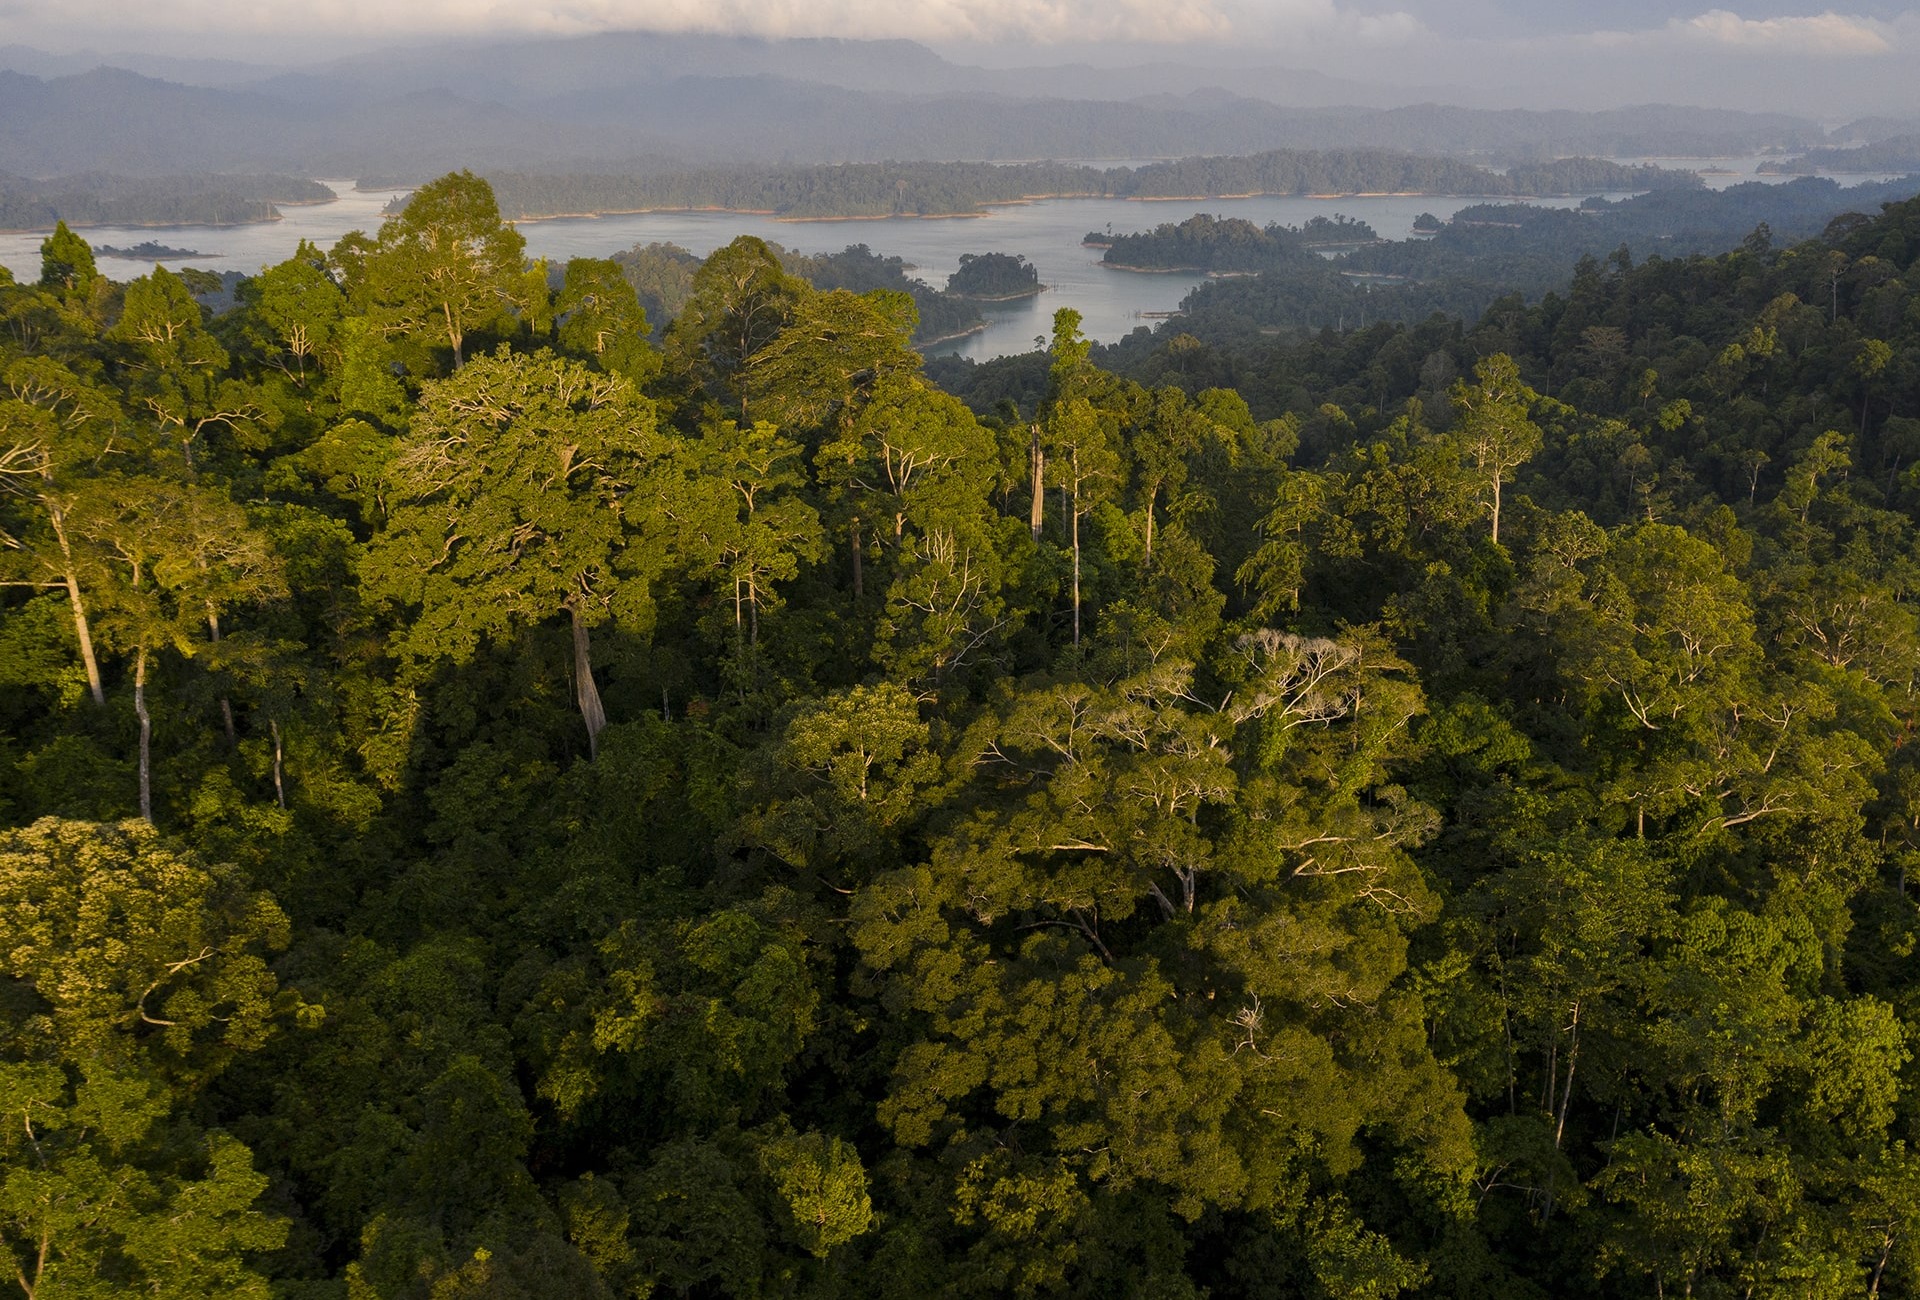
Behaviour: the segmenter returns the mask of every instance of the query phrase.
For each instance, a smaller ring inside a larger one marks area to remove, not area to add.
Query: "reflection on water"
[[[1080,311],[1087,336],[1109,343],[1173,310],[1201,277],[1193,274],[1140,274],[1107,270],[1100,265],[1101,250],[1081,246],[1088,231],[1131,232],[1204,212],[1297,226],[1316,216],[1345,215],[1368,222],[1385,239],[1404,239],[1422,211],[1446,218],[1475,198],[1370,196],[1327,199],[1297,197],[1199,200],[1067,199],[996,207],[987,217],[794,222],[743,214],[672,212],[521,223],[530,254],[560,261],[577,256],[606,256],[644,242],[673,242],[703,256],[741,234],[752,234],[807,253],[832,252],[858,242],[913,264],[917,276],[940,288],[964,253],[998,252],[1027,256],[1048,290],[1032,299],[984,306],[985,330],[934,350],[982,359],[1030,350],[1049,333],[1053,310],[1068,306]],[[348,230],[376,228],[382,208],[399,191],[355,192],[347,181],[328,181],[341,197],[331,204],[285,208],[280,222],[237,227],[89,228],[82,232],[93,245],[131,246],[149,240],[207,254],[171,264],[253,273],[290,255],[303,237],[327,248]],[[22,279],[38,278],[40,234],[0,234],[0,261]],[[1707,179],[1716,186],[1752,178],[1757,159],[1664,160],[1665,165],[1723,169]],[[141,262],[103,258],[103,270],[118,279],[131,279],[148,269]],[[1579,200],[1539,200],[1544,206],[1574,206]]]

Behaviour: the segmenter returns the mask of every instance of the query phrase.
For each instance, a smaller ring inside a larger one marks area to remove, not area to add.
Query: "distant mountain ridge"
[[[957,64],[913,41],[802,38],[780,41],[738,36],[613,31],[587,36],[402,48],[328,60],[299,68],[270,67],[220,59],[184,59],[129,51],[59,55],[20,45],[0,46],[0,68],[42,77],[75,75],[99,66],[121,67],[150,77],[215,88],[247,88],[304,102],[335,100],[371,90],[385,97],[407,90],[449,87],[483,74],[504,102],[525,102],[573,90],[626,84],[637,78],[726,77],[767,74],[850,89],[922,94],[960,92],[1118,101],[1144,95],[1182,95],[1210,87],[1286,105],[1387,107],[1448,95],[1443,87],[1380,86],[1297,68],[1194,65],[1165,60],[1115,69],[1085,63],[994,69]]]
[[[1257,153],[1278,149],[1384,148],[1471,158],[1496,165],[1566,156],[1706,155],[1815,148],[1828,141],[1818,124],[1787,115],[1651,106],[1596,112],[1467,109],[1428,104],[1380,107],[1274,103],[1292,85],[1306,102],[1334,96],[1348,84],[1282,69],[1220,69],[1213,85],[1202,70],[1172,64],[1117,70],[1088,68],[992,70],[962,67],[915,43],[613,33],[598,36],[380,52],[236,82],[245,65],[153,60],[226,82],[199,86],[111,67],[47,77],[0,70],[0,170],[40,177],[92,170],[151,175],[214,170],[426,178],[451,168],[628,171],[670,166],[904,160],[1128,159]],[[34,65],[30,53],[10,46],[0,64]]]

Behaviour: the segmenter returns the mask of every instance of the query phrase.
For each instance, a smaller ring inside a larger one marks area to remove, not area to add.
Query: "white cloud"
[[[1729,10],[1715,9],[1691,18],[1670,20],[1665,26],[1647,31],[1594,33],[1588,39],[1597,45],[1658,50],[1712,49],[1759,56],[1782,55],[1844,58],[1893,54],[1898,44],[1896,26],[1875,19],[1827,11],[1816,15],[1750,19]]]
[[[1375,13],[1354,13],[1332,0],[1230,0],[1229,16],[1238,36],[1269,41],[1370,46],[1401,43],[1432,36],[1427,26],[1413,14],[1398,10]]]
[[[1756,50],[1776,50],[1801,54],[1848,55],[1875,55],[1891,53],[1894,47],[1883,24],[1870,19],[1827,12],[1816,15],[1750,20],[1726,10],[1714,10],[1683,22],[1677,21],[1669,26],[1685,35],[1701,38],[1719,45]]]

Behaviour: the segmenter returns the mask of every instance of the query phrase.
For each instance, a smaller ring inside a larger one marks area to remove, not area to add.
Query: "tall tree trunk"
[[[1073,558],[1073,642],[1076,647],[1081,643],[1081,552],[1079,528],[1078,491],[1079,478],[1076,447],[1073,457],[1074,486],[1072,503],[1070,511],[1071,523],[1071,538]]]
[[[151,825],[154,821],[152,809],[150,745],[151,735],[151,720],[145,696],[147,653],[144,647],[136,649],[134,697],[135,710],[139,723],[138,761],[139,803],[141,817]]]
[[[283,810],[287,807],[283,774],[283,742],[277,720],[269,719],[269,725],[274,748],[273,773],[277,806]]]
[[[87,676],[90,694],[96,706],[105,706],[103,681],[91,637],[89,623],[77,578],[70,571],[64,575],[78,642]]]
[[[443,302],[443,313],[446,323],[453,356],[453,369],[457,371],[463,364],[463,332],[455,322],[450,304]]]
[[[1157,483],[1150,493],[1146,506],[1145,536],[1144,553],[1145,558],[1151,559],[1153,546],[1155,519],[1155,506],[1157,499],[1158,487]]]
[[[856,516],[852,519],[851,530],[851,550],[853,593],[856,599],[863,596],[863,557],[860,519]]]
[[[1573,1005],[1567,1066],[1568,1070],[1559,1104],[1554,1138],[1556,1149],[1561,1146],[1570,1106],[1575,1074],[1579,1041],[1579,1026],[1580,1004],[1576,1001]]]
[[[1883,1238],[1882,1248],[1872,1276],[1868,1294],[1869,1300],[1876,1300],[1880,1293],[1881,1283],[1895,1239],[1892,1230],[1888,1229]]]
[[[606,725],[606,717],[592,672],[589,631],[577,608],[569,607],[572,632],[577,700],[588,734],[591,759],[597,759],[597,737]]]
[[[1037,543],[1040,539],[1043,529],[1044,505],[1044,479],[1045,455],[1039,440],[1039,427],[1036,423],[1032,428],[1032,441],[1030,451],[1030,459],[1032,475],[1032,489],[1030,519],[1032,538]]]
[[[27,1300],[36,1300],[39,1286],[50,1258],[53,1237],[50,1230],[43,1230],[36,1245],[33,1276],[29,1279],[23,1267],[16,1266],[16,1279]]]
[[[225,736],[231,750],[237,748],[237,733],[230,699],[223,693],[219,700]],[[210,631],[211,643],[217,646],[221,640],[221,633],[217,613],[209,606],[207,618]]]
[[[1495,473],[1493,485],[1492,517],[1491,540],[1496,546],[1499,542],[1501,507],[1501,487],[1499,473]]]
[[[105,701],[103,682],[90,632],[90,626],[77,574],[73,565],[71,549],[65,532],[63,512],[49,504],[49,520],[62,554],[64,567],[64,584],[67,590],[77,638],[88,680],[90,693],[96,706],[104,707]]]

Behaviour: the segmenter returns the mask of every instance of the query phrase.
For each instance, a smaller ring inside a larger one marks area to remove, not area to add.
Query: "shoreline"
[[[1079,191],[1023,195],[1017,198],[981,200],[974,209],[965,211],[911,213],[865,213],[834,215],[784,215],[777,209],[739,208],[720,205],[674,205],[611,209],[587,212],[549,212],[505,218],[513,223],[571,220],[594,220],[609,217],[672,214],[696,214],[758,216],[785,223],[819,223],[964,219],[992,216],[986,209],[1032,205],[1043,202],[1082,200],[1105,200],[1146,203],[1237,201],[1265,198],[1328,201],[1350,199],[1405,198],[1504,200],[1568,196],[1529,195],[1424,191],[1382,191],[1312,192],[1259,190],[1241,193],[1161,195],[1125,195]]]
[[[68,228],[75,232],[92,229],[138,230],[235,229],[251,226],[270,225],[286,218],[277,212],[273,216],[237,221],[203,222],[134,222],[108,221],[85,223],[66,221]],[[35,234],[52,235],[54,227],[35,226],[0,228],[0,235],[30,235]]]
[[[993,304],[1020,301],[1036,297],[1045,292],[1048,286],[1042,285],[1029,290],[1017,293],[994,296],[959,294],[949,293],[948,296],[966,302]]]
[[[1201,267],[1146,267],[1102,261],[1096,264],[1106,269],[1136,274],[1169,275],[1179,274],[1200,275],[1215,274]]]
[[[916,351],[967,338],[988,330],[988,322],[982,320],[970,328],[914,343],[910,346]]]
[[[1142,267],[1101,261],[1098,265],[1107,269],[1135,274],[1166,275],[1197,275],[1209,279],[1250,278],[1269,273],[1268,270],[1217,270],[1199,267]],[[1282,268],[1268,268],[1275,271]]]
[[[70,230],[99,229],[154,230],[181,229],[231,229],[270,224],[287,219],[279,209],[287,207],[319,207],[341,201],[341,193],[335,189],[327,198],[261,200],[269,205],[271,215],[228,221],[78,221],[56,216],[56,223],[63,220]],[[0,228],[0,235],[52,234],[55,227],[41,226]]]
[[[983,219],[993,214],[986,212],[975,211],[951,213],[911,213],[869,214],[834,216],[773,216],[775,221],[785,223],[825,223],[915,220]]]
[[[777,211],[770,209],[749,209],[712,206],[671,206],[625,209],[611,209],[588,212],[545,213],[536,215],[520,215],[501,218],[509,224],[532,223],[551,221],[582,221],[616,217],[678,213],[696,213],[720,215],[764,216],[777,217]]]
[[[1555,194],[1501,194],[1428,191],[1368,191],[1312,192],[1261,190],[1234,193],[1155,195],[1083,191],[1027,194],[1014,198],[981,200],[972,210],[917,213],[866,213],[831,215],[782,215],[778,209],[733,207],[722,205],[662,205],[582,211],[532,213],[502,218],[512,224],[558,221],[583,221],[632,216],[679,214],[764,217],[786,224],[976,219],[991,216],[994,208],[1022,206],[1045,202],[1106,199],[1133,203],[1230,202],[1265,198],[1334,201],[1346,199],[1419,198],[1515,202],[1534,199],[1577,197],[1589,192]],[[232,221],[109,222],[67,223],[74,230],[104,228],[159,230],[178,228],[228,229],[269,223],[286,219],[277,211],[271,216]],[[276,207],[317,207],[342,200],[338,188],[331,198],[268,200]],[[414,188],[397,186],[366,189],[355,184],[346,192],[363,195]],[[1,228],[3,234],[51,233],[51,226]],[[1876,173],[1826,173],[1834,175],[1880,175]]]

